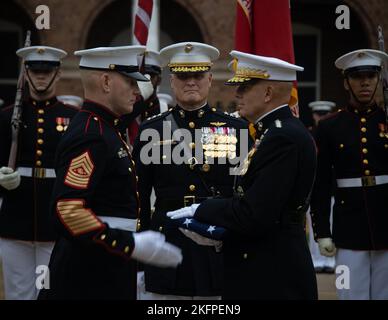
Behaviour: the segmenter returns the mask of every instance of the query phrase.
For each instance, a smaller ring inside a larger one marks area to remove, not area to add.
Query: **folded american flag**
[[[175,226],[179,228],[183,228],[197,233],[202,236],[215,240],[223,240],[227,231],[224,227],[215,226],[200,222],[193,218],[181,218],[179,219],[172,219],[171,221]]]

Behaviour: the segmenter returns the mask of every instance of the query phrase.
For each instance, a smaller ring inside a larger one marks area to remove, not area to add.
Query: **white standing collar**
[[[279,106],[272,110],[259,117],[255,122],[255,124],[256,124],[263,119],[268,115],[276,111],[277,110],[287,106],[288,108],[288,104],[286,104]]]

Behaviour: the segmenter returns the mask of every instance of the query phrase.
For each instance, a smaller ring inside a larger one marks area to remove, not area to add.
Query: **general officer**
[[[131,112],[138,93],[137,81],[148,81],[139,71],[136,58],[145,48],[141,46],[124,46],[126,47],[98,48],[76,51],[75,55],[80,56],[81,75],[85,91],[85,101],[81,110],[75,117],[59,146],[56,159],[57,179],[53,191],[51,212],[55,219],[60,235],[56,243],[50,262],[50,290],[41,290],[40,299],[136,299],[136,264],[134,259],[163,267],[175,267],[182,258],[179,249],[165,242],[164,236],[156,232],[135,233],[139,208],[139,195],[137,191],[137,178],[133,160],[120,132],[121,125],[120,116]]]
[[[25,60],[25,73],[31,95],[22,102],[22,122],[20,131],[15,172],[7,167],[12,138],[11,122],[14,106],[10,106],[0,111],[0,192],[4,199],[0,214],[0,231],[5,293],[6,299],[36,299],[38,291],[35,285],[37,267],[42,264],[47,266],[56,235],[49,222],[49,200],[55,180],[54,157],[57,146],[68,126],[72,117],[77,113],[76,108],[58,101],[56,95],[56,88],[61,73],[60,68],[61,60],[66,56],[66,52],[60,49],[44,46],[34,46],[17,50],[17,55]]]
[[[388,235],[387,231],[388,225],[388,135],[384,111],[378,107],[375,100],[382,66],[388,64],[388,54],[375,50],[363,49],[348,53],[336,60],[335,64],[344,74],[344,86],[350,96],[349,105],[319,123],[316,136],[318,149],[318,168],[311,210],[315,237],[318,241],[321,253],[326,256],[336,256],[337,266],[346,266],[349,276],[349,286],[337,288],[338,298],[343,299],[388,299]],[[332,187],[331,172],[333,166],[336,180],[335,201],[333,212],[333,232],[331,232],[329,220],[330,212],[330,199]]]
[[[210,224],[223,227],[228,230],[223,240],[224,264],[224,289],[222,295],[223,299],[317,299],[317,290],[315,274],[304,230],[304,221],[315,173],[316,153],[312,137],[302,123],[293,116],[288,105],[292,87],[292,81],[296,81],[296,71],[303,71],[301,67],[273,58],[232,51],[231,55],[237,60],[234,77],[227,82],[238,86],[236,94],[240,115],[255,123],[257,134],[255,146],[249,153],[242,169],[235,196],[228,199],[212,199],[204,201],[197,207],[183,208],[167,214],[173,219],[191,217]]]
[[[165,212],[201,202],[209,197],[227,197],[232,195],[234,176],[229,172],[234,162],[239,156],[240,129],[247,129],[246,122],[223,113],[208,105],[208,98],[212,80],[211,65],[219,56],[219,51],[212,46],[195,42],[185,42],[169,46],[161,50],[161,57],[170,68],[171,76],[171,85],[177,104],[174,108],[143,123],[134,150],[139,177],[139,188],[141,200],[141,229],[159,230],[164,233],[167,239],[182,249],[183,263],[174,270],[164,270],[149,266],[145,266],[145,285],[151,299],[219,299],[222,287],[222,255],[216,252],[214,246],[202,247],[187,238],[177,229],[170,224]],[[154,213],[151,211],[150,198],[152,188],[154,188],[156,197]],[[158,139],[147,140],[147,132],[156,133]],[[174,154],[183,157],[182,161],[174,158]],[[246,143],[249,137],[246,131]],[[155,161],[148,161],[152,156]],[[152,152],[148,152],[151,145]]]

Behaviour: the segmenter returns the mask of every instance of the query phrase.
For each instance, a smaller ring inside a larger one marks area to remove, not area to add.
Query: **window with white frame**
[[[298,74],[298,94],[300,113],[300,117],[303,123],[307,126],[311,126],[313,122],[312,121],[311,113],[308,107],[308,104],[313,101],[320,99],[321,85],[321,31],[317,28],[302,24],[293,24],[293,34],[295,58],[296,64],[304,67],[304,71],[299,73]]]

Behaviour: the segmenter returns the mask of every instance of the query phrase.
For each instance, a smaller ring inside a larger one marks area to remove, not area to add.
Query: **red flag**
[[[236,30],[235,41],[236,50],[259,55],[275,57],[291,63],[295,63],[292,34],[290,7],[290,0],[237,0]],[[291,97],[290,105],[294,114],[298,116],[297,101],[296,82]]]
[[[137,12],[136,12],[134,28],[135,44],[146,45],[148,37],[149,27],[151,19],[153,6],[153,0],[139,0],[138,5]]]
[[[236,50],[248,53],[253,53],[253,43],[252,20],[252,14],[253,4],[254,0],[237,0],[236,25],[235,35],[236,33],[235,41],[235,46]]]

